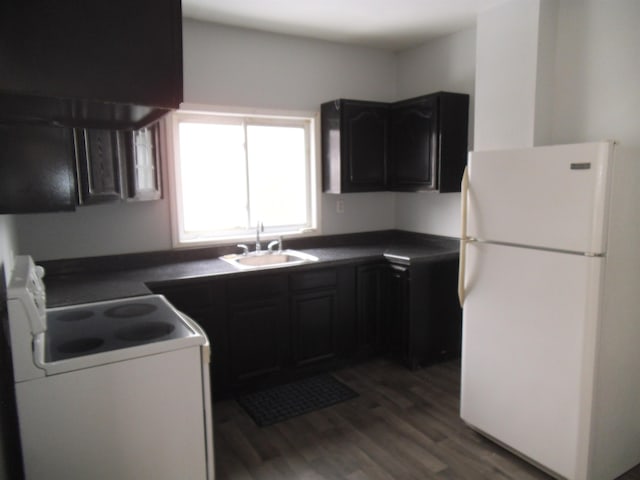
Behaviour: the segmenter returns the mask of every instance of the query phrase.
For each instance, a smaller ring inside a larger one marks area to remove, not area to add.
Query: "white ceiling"
[[[234,26],[367,46],[392,50],[398,50],[415,46],[435,37],[466,29],[474,25],[478,13],[505,0],[182,0],[183,16],[196,19]]]

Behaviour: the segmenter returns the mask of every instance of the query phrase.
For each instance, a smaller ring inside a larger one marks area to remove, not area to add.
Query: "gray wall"
[[[637,25],[640,20],[640,3],[636,0],[573,0],[559,2],[554,94],[554,108],[552,137],[554,143],[564,143],[610,139],[615,139],[627,146],[640,147],[640,123],[637,118],[640,107],[640,30]]]

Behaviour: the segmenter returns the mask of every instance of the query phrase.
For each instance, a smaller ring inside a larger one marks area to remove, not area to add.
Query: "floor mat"
[[[347,400],[359,396],[356,392],[330,375],[325,374],[312,377],[295,382],[270,388],[260,391],[240,396],[236,400],[254,420],[258,426],[266,426]]]

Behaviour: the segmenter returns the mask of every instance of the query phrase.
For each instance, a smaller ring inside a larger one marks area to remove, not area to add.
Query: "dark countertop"
[[[289,241],[284,247],[302,251],[318,257],[318,262],[274,269],[240,271],[217,257],[230,252],[227,248],[192,251],[187,253],[161,252],[58,261],[40,262],[46,269],[45,283],[47,290],[47,307],[51,307],[152,294],[148,285],[195,281],[213,277],[251,275],[322,267],[387,259],[394,263],[409,265],[458,256],[458,243],[456,239],[396,231],[377,232],[311,239],[304,242]],[[306,248],[312,241],[321,247],[315,248]]]

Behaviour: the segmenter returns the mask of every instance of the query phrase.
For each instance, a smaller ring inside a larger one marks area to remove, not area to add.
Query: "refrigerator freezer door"
[[[470,184],[468,199],[468,235],[477,239],[569,251],[599,254],[606,251],[606,214],[608,206],[608,189],[613,145],[608,142],[591,143],[484,152],[472,152],[469,161]]]
[[[470,243],[468,247],[465,286],[467,294],[464,307],[461,402],[461,416],[467,423],[548,469],[569,479],[583,478],[580,474],[586,467],[594,355],[599,293],[599,279],[605,258],[482,243]]]

